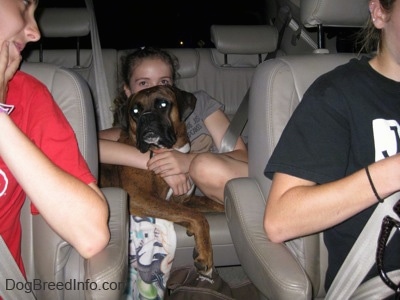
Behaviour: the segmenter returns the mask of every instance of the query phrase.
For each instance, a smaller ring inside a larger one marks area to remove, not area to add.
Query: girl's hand
[[[176,196],[185,194],[189,191],[192,186],[192,183],[190,179],[188,174],[178,174],[180,175],[175,175],[163,177],[163,178],[173,191],[173,194]]]
[[[10,42],[6,41],[1,45],[0,54],[0,103],[4,103],[6,98],[7,90],[8,83],[14,75],[18,68],[22,59],[20,55],[11,55]],[[16,49],[14,52],[18,53]]]
[[[190,164],[195,154],[182,153],[178,151],[170,149],[158,149],[153,151],[155,155],[147,162],[148,169],[160,175],[165,179],[165,177],[175,175],[188,173],[189,171]]]

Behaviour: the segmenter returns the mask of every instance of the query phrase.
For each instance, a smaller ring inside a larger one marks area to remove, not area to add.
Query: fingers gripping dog
[[[100,185],[104,187],[109,186],[115,186],[123,188],[129,195],[129,210],[132,215],[165,219],[186,227],[188,235],[193,236],[195,240],[194,263],[200,273],[207,276],[211,275],[213,264],[212,250],[208,223],[202,212],[207,211],[223,211],[223,206],[203,196],[188,195],[172,196],[166,201],[169,187],[162,178],[151,171],[124,166],[108,165],[102,164],[100,170]],[[186,153],[191,149],[184,120],[193,112],[196,102],[195,95],[180,90],[171,86],[156,86],[151,88],[139,91],[129,98],[125,109],[119,112],[119,120],[127,120],[118,141],[138,148],[143,153],[156,148],[172,148]]]

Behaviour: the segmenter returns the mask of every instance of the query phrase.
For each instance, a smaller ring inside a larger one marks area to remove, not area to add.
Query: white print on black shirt
[[[396,120],[375,119],[373,122],[373,131],[375,147],[375,162],[380,160],[399,153],[400,141],[399,132],[400,128],[399,124]]]

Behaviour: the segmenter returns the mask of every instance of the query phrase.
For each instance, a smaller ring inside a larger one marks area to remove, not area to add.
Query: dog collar
[[[180,148],[176,148],[174,149],[182,153],[187,153],[191,150],[190,143],[186,143],[185,145]]]
[[[182,153],[186,153],[190,152],[191,149],[190,144],[191,143],[186,143],[185,145],[179,148],[175,148],[173,149]],[[150,158],[152,158],[154,154],[152,150],[150,150]]]

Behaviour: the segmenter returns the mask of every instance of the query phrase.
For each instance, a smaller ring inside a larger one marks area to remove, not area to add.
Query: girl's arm
[[[103,163],[121,165],[129,166],[144,169],[148,169],[147,163],[148,163],[150,157],[150,153],[141,153],[137,148],[118,142],[117,141],[120,135],[120,128],[110,128],[99,132],[99,151],[100,161]],[[179,173],[170,175],[163,178],[172,189],[175,195],[179,195],[187,193],[191,186],[192,185],[187,174],[179,172]]]
[[[274,242],[282,242],[294,238],[322,231],[335,225],[353,216],[363,210],[377,203],[377,199],[370,185],[365,169],[362,169],[342,179],[329,183],[318,185],[313,182],[282,173],[275,173],[267,203],[264,219],[264,228],[270,240]],[[370,165],[369,170],[374,185],[379,195],[382,199],[399,190],[400,174],[400,153]]]
[[[189,171],[190,164],[197,154],[193,153],[186,154],[173,150],[162,149],[155,151],[158,154],[148,161],[148,164],[149,169],[164,177],[180,174],[187,174]],[[229,120],[225,114],[221,110],[217,110],[206,118],[204,122],[213,139],[213,140],[216,145],[220,145],[223,137],[229,125]],[[248,161],[247,154],[247,149],[241,137],[239,138],[233,151],[225,153],[223,154],[238,160],[246,162]]]
[[[109,164],[122,165],[134,167],[142,169],[147,169],[147,161],[149,160],[150,154],[148,153],[141,153],[137,148],[118,142],[120,136],[121,130],[120,128],[109,128],[99,132],[99,157],[101,163]]]
[[[53,163],[23,134],[6,113],[0,113],[0,126],[2,133],[0,141],[0,155],[23,189],[51,227],[77,250],[83,257],[88,258],[102,250],[108,243],[110,236],[108,228],[108,207],[105,199],[97,186],[93,183],[88,185],[62,170]]]
[[[206,126],[212,137],[215,144],[220,150],[221,143],[224,136],[230,124],[229,118],[221,110],[217,110],[206,118],[204,122]],[[236,145],[233,151],[224,153],[226,155],[238,160],[246,162],[248,161],[247,152],[247,147],[240,136],[237,141]]]

